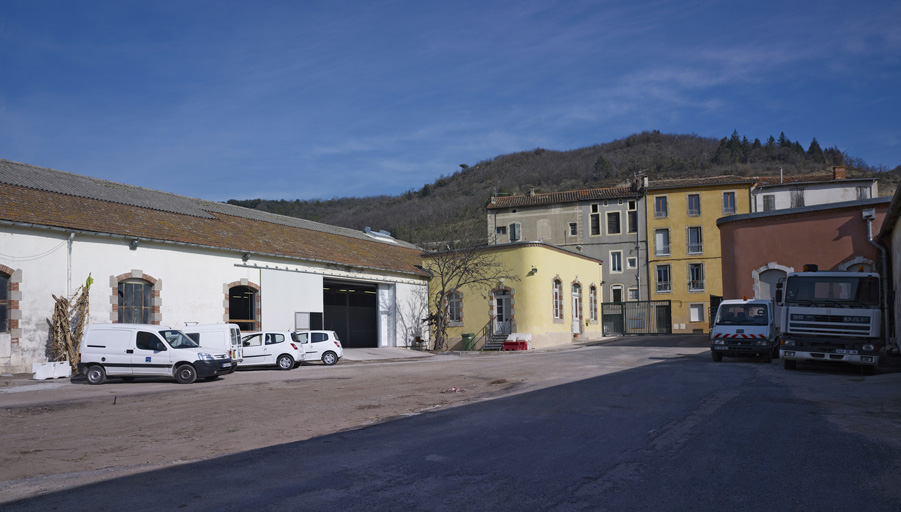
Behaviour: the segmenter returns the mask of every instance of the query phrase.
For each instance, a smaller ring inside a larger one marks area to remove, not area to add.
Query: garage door
[[[353,348],[373,348],[378,346],[377,315],[377,286],[356,283],[326,282],[324,284],[324,329],[336,331],[344,347]]]

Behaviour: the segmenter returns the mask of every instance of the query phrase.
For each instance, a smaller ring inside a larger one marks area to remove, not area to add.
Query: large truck
[[[860,366],[863,373],[872,373],[878,364],[880,356],[887,347],[883,331],[883,311],[880,293],[880,277],[878,273],[860,272],[817,271],[816,265],[805,265],[805,271],[790,273],[777,283],[775,300],[780,318],[781,344],[780,355],[786,369],[795,369],[798,361],[822,361],[847,363]]]

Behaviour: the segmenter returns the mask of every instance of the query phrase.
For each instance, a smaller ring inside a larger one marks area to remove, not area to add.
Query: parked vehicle
[[[232,372],[242,362],[243,356],[241,333],[238,324],[202,324],[198,325],[191,325],[185,327],[181,330],[202,347],[226,351],[234,361]]]
[[[301,344],[305,353],[306,361],[310,361],[319,359],[326,365],[334,365],[342,358],[344,354],[342,345],[337,335],[334,331],[324,330],[305,330],[293,333],[292,338]]]
[[[184,384],[193,383],[198,377],[212,380],[232,370],[234,362],[226,352],[199,347],[193,340],[180,331],[159,325],[135,324],[91,324],[87,328],[81,341],[79,371],[85,375],[90,384],[103,384],[108,376],[129,380],[139,376],[171,377]]]
[[[769,300],[725,300],[720,303],[717,311],[714,324],[710,332],[711,354],[713,361],[720,362],[724,356],[761,356],[765,362],[771,362],[774,357],[778,358],[779,354],[778,336],[774,316],[773,302]]]
[[[275,366],[281,370],[290,370],[304,361],[305,354],[299,343],[293,341],[291,332],[276,332],[267,331],[248,333],[242,336],[243,360],[242,367],[265,366]]]
[[[805,271],[790,273],[776,284],[776,305],[781,308],[781,324],[782,338],[781,355],[786,369],[795,369],[798,361],[819,361],[842,362],[860,366],[864,373],[871,373],[878,364],[880,356],[889,345],[882,332],[882,302],[880,298],[880,277],[878,273],[858,272],[818,272],[815,265],[805,265]]]

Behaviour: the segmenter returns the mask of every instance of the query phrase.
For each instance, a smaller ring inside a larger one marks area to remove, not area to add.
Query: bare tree
[[[433,227],[429,230],[430,241],[420,240],[420,245],[432,249],[423,254],[423,268],[431,274],[428,323],[432,329],[435,350],[447,350],[447,331],[450,319],[448,298],[453,292],[467,290],[471,292],[489,289],[502,280],[518,281],[518,277],[502,262],[496,257],[496,247],[488,246],[483,221],[469,219],[464,213],[456,221]]]

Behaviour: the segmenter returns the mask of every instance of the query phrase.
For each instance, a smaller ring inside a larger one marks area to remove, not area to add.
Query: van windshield
[[[720,304],[716,325],[767,325],[769,320],[768,315],[767,308],[759,304]]]
[[[186,335],[177,330],[164,330],[159,332],[159,333],[173,349],[193,348],[197,348],[199,345],[193,340]]]

